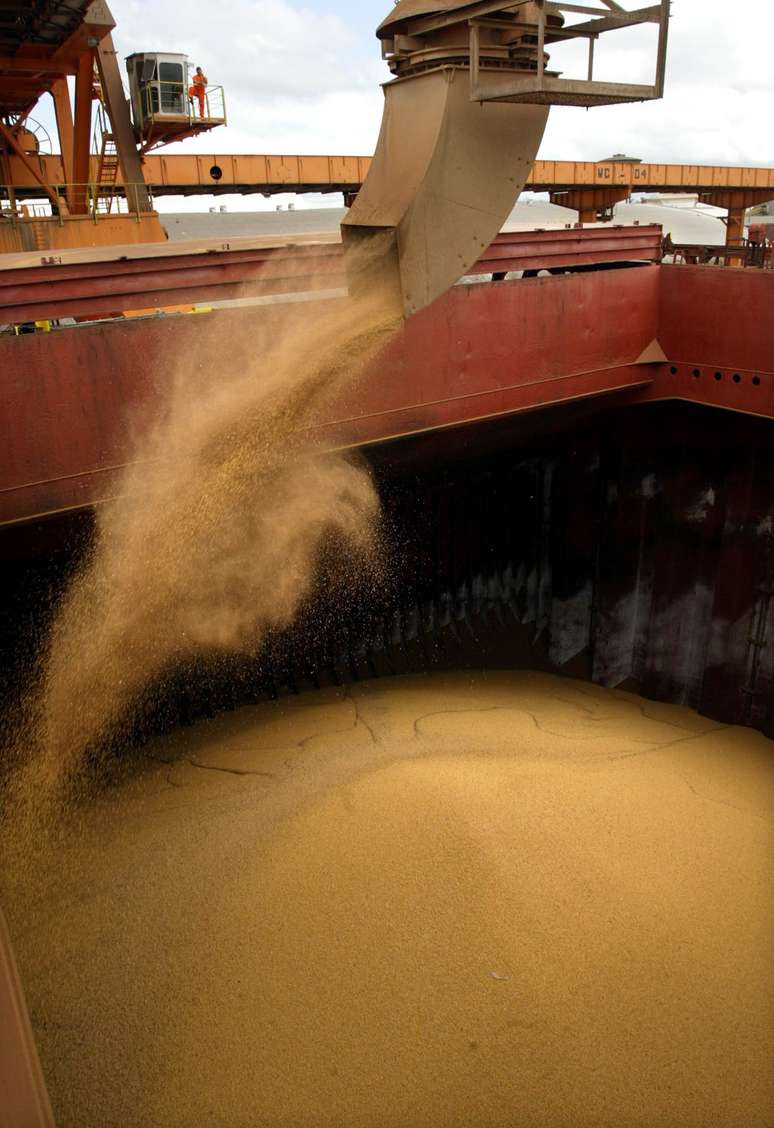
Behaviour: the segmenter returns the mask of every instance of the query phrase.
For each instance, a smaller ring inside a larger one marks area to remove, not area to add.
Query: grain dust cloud
[[[356,302],[317,303],[313,318],[298,305],[264,318],[251,330],[251,363],[239,376],[221,376],[218,353],[234,346],[223,329],[209,347],[209,363],[198,368],[187,355],[162,405],[156,427],[138,437],[129,465],[115,484],[113,498],[99,510],[93,543],[56,611],[31,693],[22,739],[26,766],[19,776],[21,802],[58,804],[72,784],[83,783],[99,745],[122,735],[134,708],[180,663],[197,655],[258,652],[267,635],[287,627],[315,590],[322,551],[334,544],[341,588],[376,577],[380,552],[379,501],[368,470],[354,458],[326,452],[304,435],[318,411],[350,385],[396,327],[397,320],[373,294]],[[185,332],[180,332],[181,354],[185,354]]]

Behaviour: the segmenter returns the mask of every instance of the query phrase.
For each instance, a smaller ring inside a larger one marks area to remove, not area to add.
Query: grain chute
[[[466,273],[502,226],[524,186],[539,148],[551,104],[588,106],[659,98],[662,94],[669,8],[668,0],[632,12],[613,0],[599,0],[594,4],[551,3],[546,0],[478,0],[400,0],[377,30],[383,54],[395,78],[384,86],[385,104],[381,131],[369,175],[342,225],[349,258],[352,287],[366,284],[377,273],[383,284],[386,259],[389,279],[406,317],[426,306]],[[652,85],[595,81],[595,44],[600,34],[649,23],[658,25],[657,61]],[[584,77],[574,80],[551,68],[547,47],[573,40],[588,41],[588,55]]]

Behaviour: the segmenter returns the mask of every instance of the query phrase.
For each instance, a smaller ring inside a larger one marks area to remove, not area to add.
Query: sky
[[[229,124],[204,136],[168,147],[167,152],[371,154],[376,143],[382,110],[380,83],[390,78],[373,31],[391,8],[388,0],[197,0],[109,0],[117,26],[114,36],[120,59],[134,51],[173,51],[187,54],[194,65],[202,65],[211,84],[224,86]],[[591,109],[553,107],[539,155],[543,159],[598,160],[619,151],[655,162],[770,166],[774,161],[774,89],[771,35],[756,34],[755,29],[771,29],[772,0],[750,0],[734,5],[725,0],[673,0],[665,98],[661,101]],[[655,50],[654,27],[605,34],[598,45],[599,77],[631,81],[651,81]],[[204,207],[207,200],[163,200],[167,210]],[[250,196],[241,201],[242,207],[276,206]],[[319,205],[320,198],[303,197],[297,206]],[[647,0],[624,0],[629,8],[644,6]],[[555,65],[571,65],[554,55]],[[229,197],[229,208],[241,203]],[[338,195],[327,202],[341,204]]]

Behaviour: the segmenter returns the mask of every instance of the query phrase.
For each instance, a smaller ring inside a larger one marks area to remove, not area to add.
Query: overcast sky
[[[109,0],[117,26],[115,36],[120,58],[134,51],[163,50],[186,53],[193,64],[202,65],[211,83],[225,86],[229,126],[167,148],[167,152],[308,153],[368,154],[373,151],[381,118],[382,98],[379,83],[389,78],[373,30],[391,8],[388,0],[191,0]],[[595,160],[620,152],[659,162],[767,165],[774,163],[773,0],[673,0],[666,96],[661,102],[591,109],[553,107],[540,153],[543,158]],[[654,54],[650,28],[608,34],[599,42],[600,77],[648,81]],[[643,6],[647,0],[625,0],[628,7]],[[255,196],[245,205],[256,207]]]

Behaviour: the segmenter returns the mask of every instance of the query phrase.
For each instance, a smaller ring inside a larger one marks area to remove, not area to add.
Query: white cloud
[[[225,19],[219,16],[217,7],[199,0],[188,0],[183,23],[179,4],[160,0],[150,10],[145,0],[117,0],[112,7],[118,26],[114,36],[121,59],[134,51],[168,50],[187,54],[193,65],[202,65],[211,83],[224,86],[229,125],[169,147],[167,152],[342,154],[370,153],[374,150],[381,118],[383,98],[379,83],[385,79],[376,39],[361,42],[346,19],[341,5],[318,3],[315,9],[286,0],[240,0],[229,4]],[[198,210],[225,202],[230,210],[272,209],[294,197],[276,196],[268,200],[254,195],[240,197],[161,198],[158,205],[162,211]],[[298,206],[341,205],[340,194],[323,197],[301,197]]]
[[[204,152],[290,153],[348,155],[372,152],[375,145],[381,116],[383,96],[377,84],[370,88],[327,92],[301,107],[296,99],[287,97],[251,102],[242,97],[228,99],[229,126],[225,128],[184,143],[187,149]]]
[[[771,79],[771,51],[765,35],[756,36],[753,29],[771,21],[771,0],[749,0],[736,11],[724,0],[675,0],[672,6],[665,98],[657,102],[595,109],[589,112],[554,107],[540,155],[548,158],[597,159],[616,151],[663,163],[737,164],[763,166],[774,164],[774,133],[770,127],[774,112],[774,92]],[[611,34],[600,42],[600,61],[606,56],[609,67],[603,73],[627,80],[647,80],[652,54],[637,42],[644,39],[644,31]]]
[[[230,85],[236,92],[272,97],[293,94],[312,98],[315,92],[336,87],[338,73],[355,46],[352,34],[333,8],[320,12],[281,0],[237,0],[219,8],[204,0],[189,0],[182,9],[180,4],[162,0],[150,8],[146,0],[125,0],[114,8],[120,19],[116,33],[120,55],[139,50],[171,50],[188,54],[192,63],[203,65],[212,81]]]

